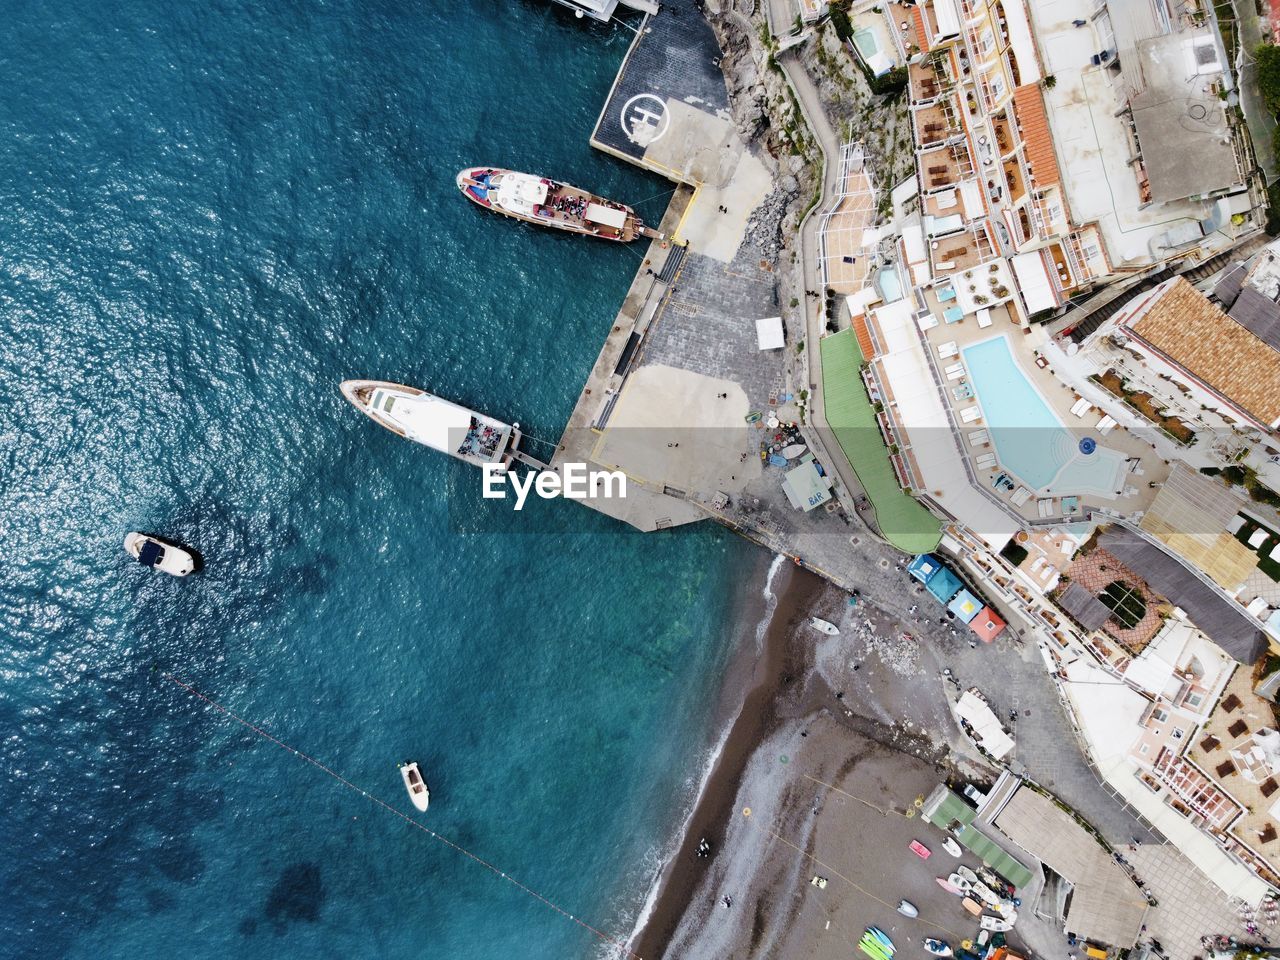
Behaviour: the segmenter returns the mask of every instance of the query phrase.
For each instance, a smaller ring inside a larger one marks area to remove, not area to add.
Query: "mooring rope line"
[[[595,927],[561,907],[540,893],[483,858],[433,830],[350,781],[323,763],[278,738],[182,680],[170,674],[163,674],[164,677],[264,739],[291,753],[320,770],[338,782],[441,843],[465,856],[594,935],[601,940],[622,950],[624,955],[640,960],[639,955],[630,950],[625,942]]]

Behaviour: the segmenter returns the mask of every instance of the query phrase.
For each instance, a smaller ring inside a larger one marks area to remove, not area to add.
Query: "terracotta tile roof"
[[[859,314],[851,319],[851,324],[863,353],[864,358],[869,361],[879,355],[876,349],[868,327],[865,314]]]
[[[930,49],[929,37],[926,29],[922,11],[919,5],[912,7],[912,16],[914,21],[916,38],[921,51],[927,53]]]
[[[1014,90],[1014,107],[1021,129],[1021,137],[1026,147],[1026,157],[1033,169],[1032,179],[1039,188],[1060,183],[1060,177],[1042,94],[1037,84],[1023,84]]]
[[[1184,278],[1178,277],[1129,328],[1142,340],[1261,422],[1269,425],[1280,418],[1280,353],[1220,310]]]

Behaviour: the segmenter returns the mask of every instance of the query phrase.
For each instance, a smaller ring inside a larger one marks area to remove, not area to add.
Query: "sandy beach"
[[[798,688],[807,660],[790,640],[798,623],[827,586],[814,575],[785,564],[775,576],[771,588],[778,599],[760,649],[755,648],[754,637],[743,637],[726,675],[721,696],[721,705],[736,700],[740,705],[721,750],[688,821],[678,850],[661,874],[657,899],[645,924],[630,946],[633,953],[646,960],[663,956],[695,892],[715,858],[699,859],[695,849],[704,836],[717,852],[721,848],[743,774],[753,753],[774,725],[777,708],[788,688]]]
[[[933,656],[918,657],[915,643],[868,643],[855,626],[872,616],[885,634],[902,626],[896,619],[870,607],[848,608],[846,594],[788,563],[771,584],[778,601],[760,643],[744,635],[726,677],[721,700],[739,707],[677,851],[664,868],[653,909],[630,945],[634,955],[644,960],[735,957],[850,958],[865,926],[875,923],[894,937],[939,937],[957,943],[975,932],[956,900],[933,881],[955,865],[920,861],[906,850],[914,838],[940,852],[941,833],[917,819],[915,802],[956,772],[953,760],[980,778],[985,772],[957,755]],[[824,637],[807,623],[812,614],[844,624],[841,637]],[[895,911],[901,897],[919,906],[921,918],[909,921]],[[695,850],[703,837],[713,845],[711,857],[699,858]],[[828,880],[822,889],[809,883],[817,875]],[[970,648],[950,641],[952,654]]]

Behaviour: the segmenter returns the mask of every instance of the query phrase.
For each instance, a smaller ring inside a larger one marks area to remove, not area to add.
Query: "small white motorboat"
[[[136,532],[129,532],[124,539],[124,549],[143,565],[159,570],[173,576],[184,577],[195,570],[195,558],[191,553],[182,548],[149,535]]]
[[[960,857],[962,854],[962,849],[956,839],[949,835],[944,840],[942,844],[944,850],[954,857]]]
[[[942,940],[931,938],[924,938],[922,942],[926,950],[932,955],[942,957],[948,957],[953,954],[953,950],[947,942]]]
[[[898,905],[897,910],[901,915],[911,918],[915,918],[919,916],[919,912],[917,907],[909,901],[902,899]]]
[[[985,915],[980,918],[980,926],[983,930],[987,930],[995,932],[1006,932],[1012,930],[1014,926],[1014,920]]]
[[[822,633],[832,636],[839,635],[840,631],[836,625],[818,617],[814,616],[809,619],[810,625]]]
[[[422,812],[426,812],[429,804],[429,790],[420,772],[418,764],[414,762],[406,762],[399,765],[400,770],[405,786],[416,809]]]

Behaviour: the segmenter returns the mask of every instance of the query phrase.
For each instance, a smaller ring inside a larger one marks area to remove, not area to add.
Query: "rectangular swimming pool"
[[[864,60],[868,60],[880,51],[875,35],[870,29],[863,28],[854,32],[853,41]]]
[[[1029,487],[1046,495],[1092,494],[1113,499],[1122,487],[1126,457],[1120,452],[1103,447],[1095,437],[1091,454],[1082,452],[1080,439],[1066,428],[1015,360],[1006,334],[965,347],[961,352],[1001,466]]]
[[[877,277],[879,287],[886,304],[901,300],[903,295],[901,280],[896,268],[891,265],[879,270]]]

